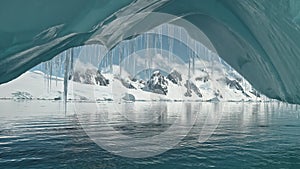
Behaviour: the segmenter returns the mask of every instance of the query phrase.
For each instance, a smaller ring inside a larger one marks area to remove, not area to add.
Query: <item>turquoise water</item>
[[[185,103],[181,114],[183,124],[193,121],[192,113],[198,106],[197,119],[193,127],[180,143],[168,151],[156,156],[145,158],[130,158],[119,156],[105,150],[92,141],[82,128],[80,114],[75,115],[70,108],[68,112],[63,112],[63,105],[59,102],[42,101],[38,102],[26,102],[0,101],[0,119],[0,168],[76,168],[80,169],[85,168],[150,168],[243,168],[300,168],[300,122],[298,106],[278,103]],[[110,123],[117,130],[124,134],[134,137],[149,137],[167,130],[179,114],[173,113],[171,107],[179,103],[157,104],[153,104],[147,109],[134,109],[143,111],[132,111],[126,112],[129,119],[125,120],[116,115]],[[201,143],[197,141],[204,126],[213,126],[218,124],[213,133],[205,142]],[[127,103],[134,107],[147,106],[148,103]],[[79,103],[75,106],[87,105],[92,103]],[[115,138],[107,132],[107,138]],[[158,109],[163,111],[156,113]]]

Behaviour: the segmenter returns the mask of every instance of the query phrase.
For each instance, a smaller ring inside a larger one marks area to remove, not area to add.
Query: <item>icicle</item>
[[[112,52],[114,51],[109,51],[108,54],[108,56],[110,60],[110,72],[112,75],[113,71],[113,62],[112,64],[113,60],[113,53]]]
[[[102,55],[102,46],[99,45],[98,48],[98,65],[101,61]]]
[[[105,71],[106,71],[108,66],[108,59],[110,58],[106,57],[105,57],[103,58],[104,62],[104,66],[103,64],[104,70]]]
[[[192,78],[191,77],[191,73],[190,75],[191,70],[190,72],[191,66],[191,62],[189,57],[189,61],[188,72],[188,79]]]
[[[92,59],[92,53],[90,47],[91,46],[87,46],[86,51],[88,53],[89,59],[89,63],[92,64],[93,64]]]
[[[167,25],[167,33],[168,47],[168,62],[171,63],[171,52],[172,54],[171,47],[171,42],[172,44],[171,40],[172,41],[170,37],[171,33],[170,35],[170,27],[171,26]]]
[[[157,32],[155,32],[153,39],[154,37],[154,44],[155,54],[158,54],[159,40],[159,38]]]
[[[135,39],[133,47],[133,52],[135,56],[136,49],[137,51],[138,49],[138,45],[139,45],[138,41],[139,43],[138,39],[139,38]],[[136,74],[136,62],[135,57],[133,57],[134,61],[134,65],[133,65],[135,76]]]
[[[128,58],[129,56],[128,60],[130,65],[130,71],[132,76],[134,72],[133,71],[133,62],[132,58],[134,57],[132,57],[133,51],[133,47],[134,43],[133,45],[133,40],[130,40],[129,47]]]
[[[197,46],[196,45],[196,41],[194,40],[192,40],[194,48],[194,50],[192,52],[192,64],[193,74],[195,74],[195,60],[196,54],[195,53]]]
[[[121,65],[123,52],[122,43],[120,43],[119,46],[119,74],[121,78],[122,70]]]
[[[51,84],[52,80],[51,82],[52,78],[52,60],[49,61],[50,67],[50,71],[49,69],[50,72],[49,77],[50,75],[49,82],[49,89],[51,92]]]
[[[48,94],[50,91],[50,63],[48,60],[47,65],[48,69],[47,74],[47,84]]]
[[[56,81],[56,85],[57,87],[57,83],[59,71],[59,60],[61,56],[61,54],[57,55],[59,56],[56,56],[54,61],[55,61],[54,65],[55,63],[56,76],[55,83]]]
[[[45,72],[46,76],[46,87],[48,94],[49,92],[49,62],[45,62],[46,68]]]
[[[71,80],[72,79],[74,66],[73,63],[74,65],[74,51],[73,50],[75,49],[72,48],[68,50],[70,50],[70,65],[69,80]]]
[[[134,48],[135,43],[135,39],[133,39],[132,41],[131,39],[130,48],[130,52],[131,58],[130,56],[131,68],[131,73],[134,78],[135,74],[135,67],[134,69],[135,64],[134,61],[135,63],[134,59],[133,54],[134,56],[134,50],[135,46]]]
[[[174,38],[173,40],[174,34],[174,28],[169,26],[168,24],[168,45],[169,49],[167,50],[169,50],[168,55],[169,59],[169,63],[171,63],[172,57],[171,55],[173,52]]]
[[[211,75],[213,78],[214,72],[214,63],[212,55],[210,50],[208,50],[208,57],[210,58],[211,68]]]
[[[64,62],[65,57],[64,59],[64,53],[66,52],[62,52],[60,55],[58,63],[59,69],[59,74],[62,78],[63,74],[64,68],[63,66]]]
[[[92,52],[92,56],[91,54],[92,58],[92,63],[95,67],[97,65],[95,65],[97,62],[97,56],[96,58],[97,54],[96,45],[92,45],[92,50],[91,48]]]
[[[148,34],[145,34],[144,37],[144,45],[146,52],[145,56],[146,54],[146,61],[145,59],[146,64],[145,64],[147,69],[145,70],[147,70],[146,73],[148,74],[146,74],[148,79],[150,79],[150,73],[149,64],[148,60],[150,56],[149,51],[149,38]]]
[[[64,73],[64,98],[65,108],[66,110],[67,97],[68,87],[68,83],[69,69],[70,59],[69,54],[68,52],[70,51],[66,51],[65,54],[65,58]]]
[[[133,54],[132,61],[133,63],[132,70],[134,77],[136,74],[136,61],[134,56]]]
[[[126,67],[125,67],[128,72],[130,72],[130,68],[129,70],[130,66],[130,61],[128,57],[130,54],[129,55],[130,51],[130,41],[127,41],[126,45],[124,49],[126,52],[124,56],[126,56]]]
[[[149,48],[148,47],[149,53],[150,62],[149,65],[149,69],[153,66],[153,62],[152,64],[153,60],[153,56],[154,58],[151,48],[153,48],[154,44],[153,46],[153,38],[154,38],[152,34],[149,34],[149,36],[148,40],[149,40],[148,44]]]
[[[161,27],[159,34],[160,48],[160,54],[163,55],[163,42],[162,37],[163,31],[163,27]]]
[[[44,74],[43,75],[44,79],[43,77],[44,81],[44,86],[46,83],[46,79],[45,75],[46,77],[45,70],[45,63],[43,61],[41,70]]]
[[[191,66],[191,62],[192,54],[192,50],[188,47],[185,49],[187,50],[187,54],[189,65],[188,75],[189,77],[188,76],[189,80],[191,78],[190,75],[191,70],[190,72]],[[188,44],[189,47],[188,41],[189,42],[188,40],[190,39],[187,39],[187,42],[184,44]]]
[[[110,54],[110,71],[113,75],[114,70],[113,69],[114,59],[114,55],[113,55],[115,51],[115,49],[111,51]]]
[[[148,68],[147,70],[146,68],[145,73],[146,80],[149,80],[148,75],[147,77],[148,73]],[[145,62],[144,64],[147,68],[148,62],[147,64],[147,59],[145,59]]]
[[[158,53],[161,53],[159,54],[163,55],[162,52],[162,38],[161,40],[162,36],[162,30],[160,29],[157,36],[157,40],[158,46],[157,47]]]

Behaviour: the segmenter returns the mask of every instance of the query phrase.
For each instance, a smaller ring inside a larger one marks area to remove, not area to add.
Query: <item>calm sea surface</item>
[[[120,104],[114,103],[70,103],[68,109],[64,112],[64,106],[61,102],[41,101],[18,102],[1,100],[0,105],[0,168],[6,169],[15,168],[36,168],[40,169],[47,168],[110,168],[119,169],[126,168],[130,169],[139,168],[148,169],[213,168],[300,168],[300,111],[298,106],[281,103],[174,103],[165,102],[145,103],[124,103]]]

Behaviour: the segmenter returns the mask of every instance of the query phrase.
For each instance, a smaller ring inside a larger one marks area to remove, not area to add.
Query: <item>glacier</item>
[[[30,0],[24,1],[20,0],[0,1],[0,84],[5,83],[19,76],[26,71],[44,61],[49,60],[58,54],[70,48],[86,44],[99,43],[111,48],[126,38],[128,34],[137,34],[141,32],[131,32],[135,26],[140,31],[146,31],[160,24],[168,22],[168,18],[159,18],[154,23],[147,20],[147,13],[156,12],[174,15],[179,18],[183,18],[196,26],[208,37],[218,54],[253,85],[257,89],[268,97],[292,103],[300,103],[300,70],[297,65],[300,61],[300,0],[274,0],[270,1],[254,0],[191,0],[187,1],[173,0],[155,0],[151,1],[141,0],[124,0],[120,1],[114,0],[92,0],[88,1],[82,0],[48,1]],[[108,25],[119,18],[126,15],[137,16],[136,22],[129,20],[109,27]],[[198,35],[191,32],[191,36],[197,39]],[[145,16],[139,14],[145,12]]]

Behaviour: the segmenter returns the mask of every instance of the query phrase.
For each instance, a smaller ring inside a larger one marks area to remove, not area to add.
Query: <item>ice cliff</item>
[[[141,24],[139,19],[135,22],[117,24],[110,28],[114,34],[115,39],[109,39],[112,32],[101,32],[105,27],[116,19],[128,14],[136,14],[142,12],[159,12],[174,15],[186,19],[202,30],[212,43],[219,55],[241,74],[258,90],[270,97],[293,103],[300,103],[300,70],[297,66],[300,62],[300,12],[300,0],[274,0],[270,1],[254,0],[192,0],[188,2],[179,0],[156,0],[152,1],[134,0],[111,1],[107,0],[92,0],[88,1],[82,0],[48,1],[30,0],[24,1],[20,0],[0,1],[0,83],[5,83],[19,76],[35,65],[52,58],[61,52],[69,48],[87,43],[92,43],[96,41],[87,41],[92,37],[97,37],[97,43],[101,43],[110,47],[120,41],[129,33],[134,33],[130,27],[135,27],[145,31],[150,28],[145,19]],[[156,24],[167,22],[166,20],[160,20]],[[197,35],[190,35],[197,40]]]

